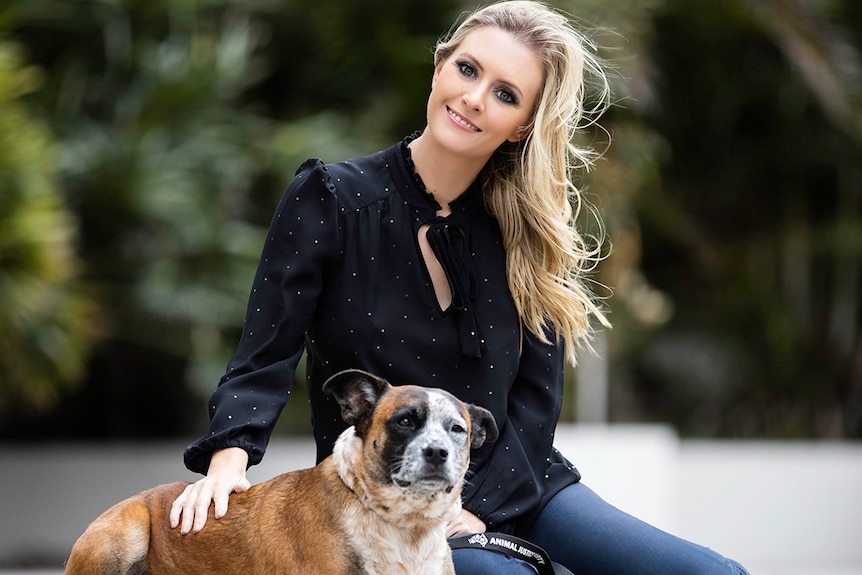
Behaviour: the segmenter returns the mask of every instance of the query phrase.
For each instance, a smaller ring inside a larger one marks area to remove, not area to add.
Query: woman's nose
[[[465,92],[462,97],[462,101],[467,108],[478,111],[482,111],[484,106],[483,96],[478,89],[474,89]]]

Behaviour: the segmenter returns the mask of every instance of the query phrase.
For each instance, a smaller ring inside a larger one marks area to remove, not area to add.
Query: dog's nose
[[[444,447],[437,445],[433,445],[431,446],[427,446],[423,451],[423,455],[428,463],[438,465],[444,463],[448,457],[448,450]]]

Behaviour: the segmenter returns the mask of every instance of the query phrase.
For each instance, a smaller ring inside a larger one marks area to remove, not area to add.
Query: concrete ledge
[[[862,494],[862,447],[859,443],[758,441],[731,443],[687,441],[681,444],[679,460],[679,492],[675,499],[678,531],[689,539],[704,542],[719,550],[732,550],[734,557],[747,565],[764,566],[763,573],[862,573]]]
[[[658,426],[595,426],[560,426],[555,445],[582,471],[584,482],[612,504],[660,528],[715,549],[744,563],[754,575],[862,575],[862,548],[857,541],[862,529],[862,443],[680,441],[669,428]],[[0,485],[4,486],[0,506],[0,569],[47,568],[53,571],[28,571],[30,575],[58,574],[71,546],[90,521],[115,502],[156,484],[196,477],[185,470],[180,459],[185,441],[157,443],[104,443],[21,446],[0,446]],[[264,462],[249,472],[253,484],[282,472],[313,465],[314,449],[311,439],[275,437]]]

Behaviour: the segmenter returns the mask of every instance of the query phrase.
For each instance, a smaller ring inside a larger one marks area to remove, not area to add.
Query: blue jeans
[[[741,565],[707,548],[691,543],[653,527],[617,509],[604,501],[581,482],[565,488],[551,500],[539,516],[525,538],[544,548],[553,560],[565,566],[575,575],[749,575]],[[529,564],[494,551],[477,549],[455,549],[453,555],[457,575],[537,575]]]

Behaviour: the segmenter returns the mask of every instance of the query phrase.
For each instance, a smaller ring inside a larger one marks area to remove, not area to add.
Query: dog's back
[[[148,573],[147,566],[150,532],[150,512],[141,494],[114,505],[93,522],[75,544],[66,566],[66,573],[74,575],[89,575],[114,574],[142,575]]]
[[[169,506],[188,484],[176,483],[157,486],[116,504],[93,522],[73,547],[66,569],[66,575],[118,575],[228,573],[300,573],[307,575],[318,573],[362,573],[361,559],[356,554],[344,549],[344,536],[337,515],[345,506],[346,489],[328,460],[315,468],[283,474],[253,487],[246,492],[232,495],[228,514],[217,521],[211,507],[207,525],[201,532],[183,535],[168,526]],[[289,503],[314,492],[316,506],[297,506]],[[302,532],[314,527],[315,541],[312,546]],[[319,549],[339,548],[341,552],[321,554]],[[326,500],[319,501],[319,489],[326,486]]]

